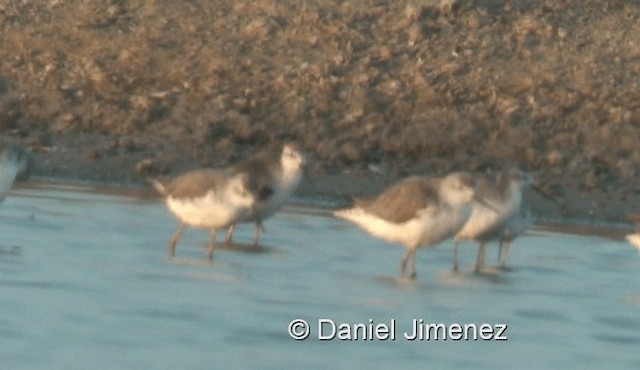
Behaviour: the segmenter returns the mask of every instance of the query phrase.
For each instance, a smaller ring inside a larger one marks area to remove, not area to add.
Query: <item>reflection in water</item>
[[[594,317],[594,321],[607,325],[613,328],[627,329],[637,331],[635,332],[640,332],[640,321],[637,320],[637,317],[632,315],[628,316],[609,316],[599,315]]]
[[[239,226],[234,240],[241,244],[219,250],[211,264],[202,259],[202,234],[191,230],[183,235],[181,257],[167,260],[164,246],[175,225],[160,200],[142,201],[125,196],[49,190],[29,190],[8,198],[0,209],[0,313],[0,367],[27,369],[56,368],[111,368],[116,369],[167,368],[209,369],[213,367],[290,368],[360,367],[366,362],[380,368],[421,366],[474,368],[517,367],[522,359],[536,352],[540,367],[579,366],[583,368],[640,368],[640,360],[633,349],[640,344],[640,261],[635,250],[622,242],[598,238],[545,232],[519,238],[513,245],[509,268],[502,270],[489,267],[480,274],[471,273],[476,248],[460,248],[462,273],[451,272],[451,241],[417,255],[418,280],[399,279],[398,272],[402,248],[393,248],[340,221],[313,213],[282,213],[271,219],[259,250],[251,248],[252,226]],[[507,342],[410,342],[405,340],[357,342],[319,341],[313,337],[320,317],[351,324],[396,320],[405,331],[414,318],[430,323],[507,323]],[[312,337],[302,342],[292,340],[287,333],[288,324],[297,317],[309,321]]]
[[[7,256],[21,256],[22,254],[22,248],[19,246],[6,247],[0,246],[0,257]]]
[[[570,317],[554,310],[535,309],[537,310],[514,310],[513,314],[524,319],[531,320],[551,321],[564,322],[572,320]]]

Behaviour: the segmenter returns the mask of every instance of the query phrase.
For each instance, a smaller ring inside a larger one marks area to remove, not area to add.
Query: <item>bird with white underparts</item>
[[[355,199],[353,207],[333,212],[336,217],[352,222],[372,235],[391,243],[403,245],[407,250],[401,261],[400,272],[402,277],[407,276],[407,265],[410,264],[408,277],[412,279],[416,277],[415,258],[417,249],[421,247],[427,248],[435,245],[450,237],[463,226],[471,213],[473,200],[482,201],[475,194],[473,177],[467,173],[455,172],[441,178],[434,178],[415,176],[407,178],[390,187],[381,194],[369,199]]]
[[[207,230],[210,235],[205,257],[211,262],[217,244],[216,237],[219,230],[227,227],[251,212],[255,204],[255,190],[250,186],[248,175],[242,172],[231,172],[226,169],[201,169],[187,172],[164,184],[156,180],[150,180],[155,188],[165,197],[167,207],[179,221],[179,227],[170,239],[167,247],[169,256],[174,258],[176,244],[186,227],[198,228]]]
[[[284,145],[278,158],[268,153],[260,154],[243,163],[238,164],[229,169],[233,173],[245,173],[256,194],[256,203],[251,212],[247,213],[240,217],[228,227],[225,244],[231,244],[236,223],[255,223],[253,245],[257,247],[260,237],[260,233],[263,228],[263,221],[270,217],[282,208],[297,189],[300,183],[306,161],[306,157],[302,149],[296,143],[289,143]]]
[[[484,175],[476,175],[476,190],[484,202],[474,202],[470,216],[462,228],[455,233],[454,244],[453,270],[458,271],[458,243],[465,240],[478,242],[479,246],[474,271],[478,272],[484,265],[487,242],[494,240],[504,243],[509,242],[526,229],[526,219],[520,218],[524,188],[530,183],[528,176],[516,168],[508,168],[497,175],[495,181]],[[506,254],[503,259],[502,249],[500,259],[506,263]]]

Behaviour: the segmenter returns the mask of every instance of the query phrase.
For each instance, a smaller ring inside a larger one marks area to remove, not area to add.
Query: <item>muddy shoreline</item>
[[[70,192],[86,192],[129,197],[141,202],[158,201],[161,196],[146,184],[130,183],[111,183],[44,178],[33,178],[28,181],[17,183],[14,187],[18,192],[31,189]],[[619,241],[624,241],[626,235],[633,230],[627,219],[621,222],[599,219],[584,219],[565,217],[560,217],[556,214],[548,213],[536,214],[536,219],[532,227],[526,232],[532,234],[549,232],[599,237]],[[332,217],[333,210],[348,203],[342,196],[332,195],[319,195],[315,192],[309,193],[301,191],[285,206],[281,212],[326,217]]]
[[[167,0],[35,1],[0,4],[0,134],[25,142],[36,157],[35,179],[104,184],[145,189],[145,177],[173,176],[192,168],[227,166],[265,149],[278,150],[284,141],[297,140],[309,154],[309,171],[315,185],[303,184],[299,196],[339,204],[350,196],[376,194],[387,185],[413,173],[439,176],[454,170],[482,171],[513,164],[534,175],[538,184],[561,203],[560,207],[532,193],[526,196],[535,216],[547,219],[626,223],[627,213],[640,213],[640,42],[640,2],[635,0],[555,1],[474,0],[422,0],[341,2],[329,0],[305,2],[230,0],[176,2]]]
[[[530,209],[536,221],[536,225],[544,230],[601,236],[621,241],[633,227],[625,215],[635,212],[634,206],[629,204],[608,204],[608,208],[595,208],[593,203],[586,203],[592,207],[587,209],[579,194],[568,198],[575,200],[578,204],[567,203],[565,199],[560,199],[561,204],[557,204],[533,191],[527,190],[525,194],[525,206]],[[364,196],[377,194],[387,186],[388,180],[381,178],[378,174],[364,173],[356,174],[349,172],[343,174],[316,176],[304,180],[299,189],[289,203],[287,209],[304,209],[310,212],[328,216],[331,210],[349,205],[351,196]],[[93,178],[66,178],[37,175],[27,181],[14,184],[14,188],[50,188],[56,190],[84,191],[131,196],[140,199],[153,199],[161,197],[146,181],[131,180],[125,181],[109,181]]]

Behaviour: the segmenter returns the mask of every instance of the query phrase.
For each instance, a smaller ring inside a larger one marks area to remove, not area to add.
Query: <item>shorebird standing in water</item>
[[[514,239],[529,229],[534,223],[534,219],[529,209],[524,209],[524,207],[510,219],[505,224],[502,235],[499,240],[498,264],[500,268],[505,268],[511,244]]]
[[[628,219],[634,223],[636,231],[635,233],[626,235],[626,240],[633,246],[638,249],[639,255],[640,253],[640,215],[630,214],[629,213],[628,218]]]
[[[151,180],[155,188],[166,197],[167,206],[180,222],[178,229],[171,238],[168,244],[168,252],[170,257],[174,257],[176,243],[186,227],[200,228],[208,230],[210,234],[206,255],[208,260],[212,260],[216,245],[216,237],[217,231],[230,225],[250,212],[255,202],[255,197],[248,183],[248,177],[246,173],[238,172],[233,174],[221,169],[202,169],[188,172],[174,179],[165,185],[155,180]]]
[[[2,202],[7,195],[16,179],[21,180],[25,180],[30,176],[31,162],[31,157],[23,146],[8,140],[0,140],[0,202]]]
[[[407,264],[411,262],[409,277],[413,279],[416,275],[415,264],[415,255],[418,247],[431,247],[451,236],[463,226],[471,212],[473,199],[477,199],[474,193],[474,180],[470,175],[463,173],[453,173],[442,178],[410,177],[392,186],[381,194],[371,199],[365,200],[356,199],[354,208],[335,211],[334,216],[354,223],[369,233],[388,242],[403,245],[407,250],[401,262],[401,276],[405,276]]]
[[[257,196],[255,206],[252,211],[237,219],[237,222],[255,222],[253,245],[257,246],[263,221],[281,209],[293,192],[298,188],[305,163],[305,156],[300,148],[295,144],[286,144],[283,148],[279,159],[265,154],[259,155],[244,163],[237,165],[230,170],[248,174],[250,183],[255,187]],[[236,223],[235,221],[229,227],[225,241],[226,245],[231,243]]]
[[[493,182],[486,178],[478,176],[476,180],[476,188],[479,194],[487,203],[479,202],[474,202],[472,213],[464,225],[455,235],[453,270],[458,272],[458,241],[469,240],[477,241],[479,245],[478,253],[474,269],[476,273],[484,266],[484,262],[487,242],[493,240],[498,240],[502,243],[509,242],[518,234],[524,231],[524,219],[519,218],[521,211],[523,189],[530,182],[525,174],[515,168],[511,168],[498,174],[497,179]],[[505,255],[500,255],[501,263],[506,263],[506,254],[509,250],[505,248]],[[487,206],[488,202],[492,207]]]

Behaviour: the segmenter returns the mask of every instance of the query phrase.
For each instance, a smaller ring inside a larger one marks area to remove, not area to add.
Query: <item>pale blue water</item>
[[[640,368],[640,255],[625,243],[600,238],[538,232],[515,241],[510,257],[511,271],[479,275],[450,273],[452,246],[450,242],[418,253],[416,282],[396,280],[403,250],[368,236],[353,226],[328,217],[282,213],[267,221],[263,243],[272,248],[263,253],[217,250],[213,266],[202,263],[207,235],[201,231],[187,231],[177,246],[178,261],[167,261],[165,245],[177,225],[159,199],[144,201],[129,197],[46,190],[24,190],[6,199],[0,209],[0,369],[122,369],[305,368],[475,368]],[[507,324],[506,341],[406,341],[401,333],[409,330],[412,318],[431,323]],[[331,319],[338,323],[396,323],[396,341],[318,341],[317,319]],[[306,341],[295,341],[286,333],[289,322],[299,317],[311,323],[311,335]],[[476,247],[469,245],[460,249],[464,267],[470,270]],[[252,237],[252,226],[239,227],[235,240],[247,243]],[[489,249],[488,263],[495,261],[495,246]]]

